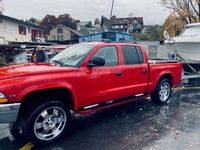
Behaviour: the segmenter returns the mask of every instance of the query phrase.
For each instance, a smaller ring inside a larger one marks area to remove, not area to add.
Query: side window
[[[117,50],[115,46],[106,46],[108,47],[104,47],[98,50],[96,54],[93,56],[102,56],[105,60],[105,65],[103,66],[117,66],[118,64],[118,57]]]
[[[139,58],[140,64],[144,63],[144,57],[142,51],[140,47],[136,47]]]
[[[122,50],[124,59],[124,63],[125,65],[140,64],[140,62],[136,47],[134,46],[122,46]]]

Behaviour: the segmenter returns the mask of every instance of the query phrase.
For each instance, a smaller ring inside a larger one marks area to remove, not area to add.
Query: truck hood
[[[66,72],[75,71],[77,70],[77,68],[67,67],[62,67],[48,64],[42,63],[30,63],[26,64],[12,65],[10,66],[0,67],[0,80],[8,79],[9,78],[13,78],[21,76],[37,75],[41,74],[56,73]]]

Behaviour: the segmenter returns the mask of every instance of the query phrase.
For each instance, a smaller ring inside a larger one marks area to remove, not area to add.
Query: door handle
[[[145,74],[147,71],[146,70],[142,70],[142,74]]]
[[[116,76],[122,76],[122,72],[118,72],[117,71]]]

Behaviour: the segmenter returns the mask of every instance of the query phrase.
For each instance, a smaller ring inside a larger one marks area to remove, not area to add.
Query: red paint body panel
[[[143,93],[150,93],[154,91],[160,78],[164,75],[170,75],[172,80],[172,86],[179,84],[181,79],[182,66],[181,63],[171,63],[149,64],[147,55],[145,49],[141,45],[124,43],[113,43],[93,42],[88,43],[84,43],[87,45],[94,45],[95,47],[82,62],[79,67],[64,67],[40,63],[33,63],[18,65],[14,65],[0,68],[0,92],[4,93],[8,98],[10,103],[15,102],[19,102],[23,100],[25,96],[29,94],[34,91],[38,91],[46,89],[62,88],[66,89],[71,93],[73,101],[73,110],[77,111],[82,108],[88,106],[101,103],[119,99]],[[118,58],[118,66],[87,67],[88,63],[89,63],[96,52],[104,46],[115,46],[117,50]],[[130,65],[124,65],[123,55],[122,50],[122,45],[129,46],[136,46],[141,48],[144,59],[144,61],[142,64]],[[119,77],[116,73],[120,73]]]

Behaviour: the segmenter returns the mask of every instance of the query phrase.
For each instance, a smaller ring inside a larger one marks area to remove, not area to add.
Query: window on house
[[[63,40],[63,36],[61,36],[61,40]]]
[[[61,28],[57,28],[57,34],[62,34],[63,33],[63,29]]]
[[[57,36],[57,40],[60,40],[60,36]]]
[[[26,35],[26,27],[20,25],[18,26],[19,30],[19,34],[24,35]]]
[[[53,36],[54,40],[56,40],[56,38],[57,37]]]

